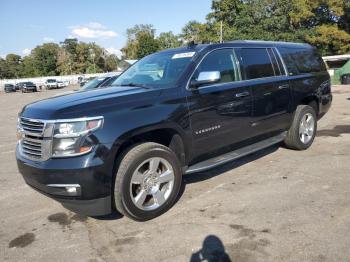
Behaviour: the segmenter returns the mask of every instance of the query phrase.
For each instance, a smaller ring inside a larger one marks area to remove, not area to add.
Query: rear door
[[[196,80],[200,72],[206,72],[219,71],[221,75],[220,81],[214,84],[210,84],[194,88],[189,87],[187,90],[187,95],[194,146],[194,155],[199,155],[212,152],[216,150],[243,140],[250,137],[251,131],[252,98],[250,86],[244,84],[241,80],[237,58],[233,48],[215,49],[205,56],[198,66],[191,79]]]
[[[261,135],[271,132],[275,132],[285,130],[289,127],[292,115],[292,99],[289,81],[282,63],[277,52],[274,48],[241,48],[237,51],[242,67],[243,77],[245,81],[249,82],[252,92],[253,100],[252,126],[255,137]]]

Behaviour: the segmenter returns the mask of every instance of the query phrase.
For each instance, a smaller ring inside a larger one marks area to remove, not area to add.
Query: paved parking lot
[[[9,94],[0,93],[0,261],[185,261],[229,261],[235,262],[270,261],[350,261],[350,86],[337,86],[333,88],[334,100],[332,109],[319,123],[319,130],[314,144],[309,150],[301,152],[293,151],[280,147],[273,147],[211,171],[185,176],[182,196],[174,207],[164,215],[151,221],[140,223],[115,214],[104,218],[87,218],[68,211],[59,204],[34,191],[26,185],[17,170],[14,154],[17,114],[25,104],[71,89],[45,91],[38,93],[22,94],[18,92]]]

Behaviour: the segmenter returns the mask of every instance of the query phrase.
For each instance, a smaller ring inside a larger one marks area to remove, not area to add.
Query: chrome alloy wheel
[[[174,171],[172,167],[168,161],[163,158],[157,157],[153,157],[145,161],[137,167],[132,176],[130,184],[130,192],[131,198],[133,202],[139,209],[148,211],[157,209],[164,204],[169,197],[173,189],[174,183]]]
[[[315,120],[312,114],[311,113],[307,113],[302,117],[299,128],[299,137],[301,142],[305,144],[309,143],[313,137],[315,130]]]

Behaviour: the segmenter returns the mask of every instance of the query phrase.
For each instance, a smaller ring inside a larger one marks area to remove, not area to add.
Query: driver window
[[[196,70],[192,78],[196,81],[201,71],[202,72],[219,71],[221,75],[221,80],[217,83],[227,83],[241,80],[237,64],[236,62],[237,60],[233,49],[228,48],[224,49],[215,50],[208,54],[202,61]]]

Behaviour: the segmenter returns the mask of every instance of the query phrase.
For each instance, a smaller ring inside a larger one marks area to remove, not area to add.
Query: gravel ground
[[[75,87],[26,94],[16,93],[6,94],[0,93],[0,115],[2,122],[0,128],[0,261],[204,261],[230,261],[234,262],[271,261],[337,261],[350,261],[350,86],[333,86],[334,99],[333,105],[329,113],[319,121],[319,130],[313,146],[308,151],[298,152],[275,146],[208,172],[184,176],[184,186],[181,197],[174,207],[162,216],[151,221],[140,223],[115,214],[101,218],[89,218],[77,215],[65,209],[58,203],[34,191],[26,185],[17,170],[14,153],[16,141],[15,137],[17,114],[24,104],[70,90]]]

